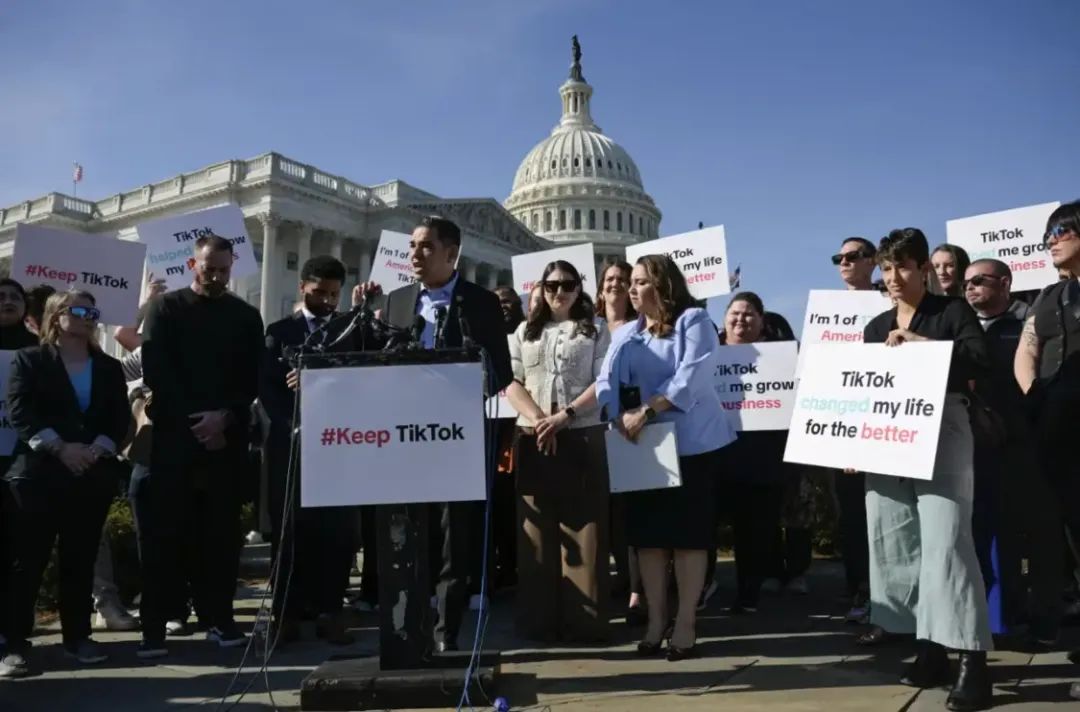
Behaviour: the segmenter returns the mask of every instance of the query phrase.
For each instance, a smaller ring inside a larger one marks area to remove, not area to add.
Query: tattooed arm
[[[1029,391],[1037,377],[1038,365],[1042,349],[1042,345],[1036,333],[1035,326],[1035,316],[1031,315],[1026,321],[1022,332],[1014,359],[1014,375],[1018,384],[1025,394]]]

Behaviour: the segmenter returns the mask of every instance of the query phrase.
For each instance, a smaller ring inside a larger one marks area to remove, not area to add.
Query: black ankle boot
[[[923,689],[944,686],[950,681],[949,663],[947,653],[944,647],[931,641],[919,640],[918,645],[919,650],[916,660],[905,668],[900,680],[902,684]]]
[[[959,651],[959,669],[957,679],[947,700],[947,709],[959,712],[970,712],[990,708],[992,700],[992,686],[987,663],[987,655],[985,651]]]

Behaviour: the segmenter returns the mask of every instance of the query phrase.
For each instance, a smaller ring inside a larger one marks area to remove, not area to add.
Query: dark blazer
[[[15,355],[11,369],[7,394],[9,419],[18,436],[13,463],[7,474],[8,480],[43,476],[70,477],[71,473],[51,454],[30,450],[29,440],[43,430],[52,428],[64,441],[91,444],[100,434],[108,437],[118,449],[122,448],[130,430],[132,415],[127,396],[126,382],[120,362],[101,352],[93,354],[91,400],[88,409],[84,414],[79,408],[76,394],[56,347],[51,345],[22,349]],[[95,468],[104,466],[107,461],[99,461]]]
[[[302,311],[268,325],[266,332],[266,348],[264,352],[264,365],[260,374],[259,398],[273,424],[278,425],[291,423],[294,411],[295,393],[287,387],[285,380],[291,367],[282,361],[285,347],[297,347],[303,344],[309,335],[308,325]]]
[[[513,379],[507,336],[504,328],[502,311],[497,297],[494,293],[464,279],[460,274],[455,285],[444,331],[445,344],[449,348],[461,348],[463,340],[459,320],[456,316],[459,309],[471,334],[473,341],[487,352],[490,365],[485,387],[485,395],[499,392],[506,388]],[[408,329],[413,325],[417,305],[422,287],[418,282],[390,292],[383,300],[382,319],[397,327]]]

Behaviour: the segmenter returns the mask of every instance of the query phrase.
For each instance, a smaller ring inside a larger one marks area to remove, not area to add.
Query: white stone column
[[[281,222],[280,217],[272,213],[260,213],[258,218],[262,226],[262,255],[260,291],[260,308],[265,324],[276,320],[279,307],[276,288],[278,268],[278,238],[277,229]]]
[[[486,285],[489,290],[494,290],[498,285],[498,271],[494,265],[488,265],[486,281]]]
[[[465,261],[463,268],[463,276],[467,281],[475,283],[477,282],[477,264],[474,260],[463,258]]]
[[[336,259],[341,260],[343,252],[343,239],[341,235],[337,234],[333,234],[331,237],[331,243],[330,254]]]
[[[359,273],[359,280],[361,283],[367,281],[370,275],[372,266],[374,247],[370,241],[366,240],[360,240],[360,255],[358,267]]]
[[[312,236],[314,231],[313,225],[302,223],[297,226],[297,231],[298,277],[304,265],[311,257]]]

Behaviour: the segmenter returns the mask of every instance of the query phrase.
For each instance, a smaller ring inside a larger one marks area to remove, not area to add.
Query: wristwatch
[[[646,419],[650,421],[655,418],[657,414],[655,410],[650,406],[646,406],[645,411]]]
[[[572,420],[576,417],[576,410],[570,405],[565,407],[563,412]]]

